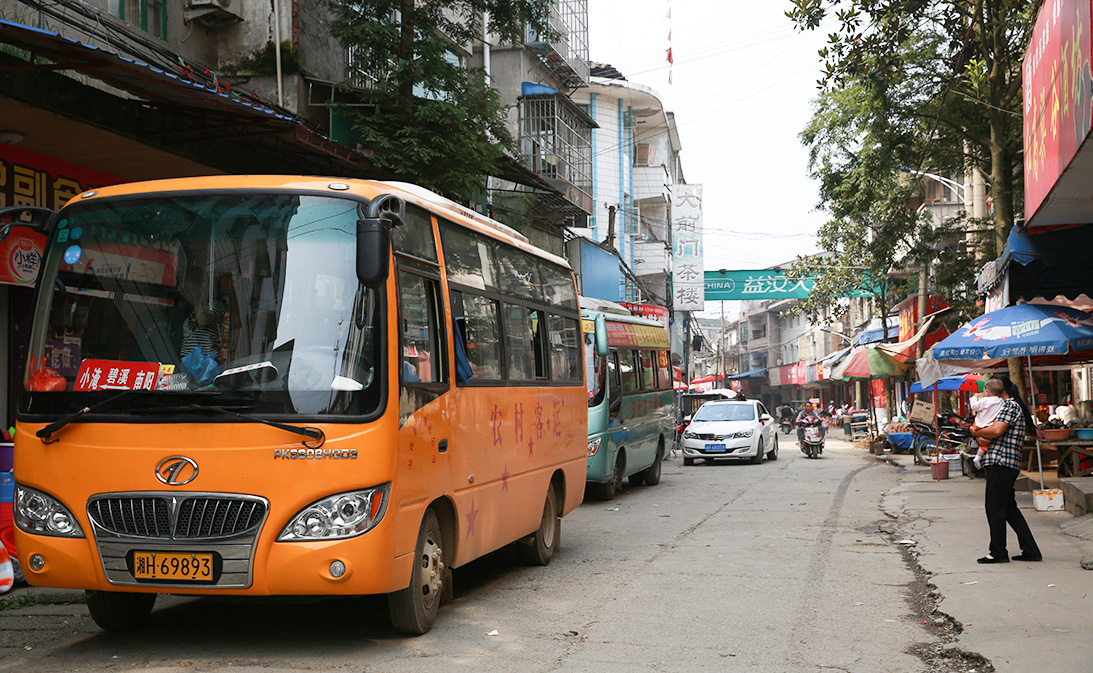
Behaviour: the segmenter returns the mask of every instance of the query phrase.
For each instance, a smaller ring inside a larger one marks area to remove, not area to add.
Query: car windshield
[[[718,404],[706,404],[701,407],[692,420],[696,422],[735,421],[755,420],[755,407],[750,404],[742,403],[728,404],[720,403]]]
[[[157,406],[167,406],[167,398],[217,391],[266,414],[365,415],[380,407],[380,387],[376,370],[380,311],[375,291],[359,285],[355,272],[355,229],[360,202],[330,197],[248,191],[149,198],[120,198],[82,203],[61,212],[46,255],[30,341],[22,409],[28,413],[67,413],[121,389],[154,392]],[[148,405],[148,395],[132,396]]]

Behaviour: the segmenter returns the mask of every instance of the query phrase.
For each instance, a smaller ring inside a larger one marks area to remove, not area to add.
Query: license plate
[[[138,551],[133,553],[132,570],[134,578],[140,580],[149,580],[195,582],[213,582],[213,553],[144,552]]]
[[[707,443],[705,446],[705,450],[708,452],[714,451],[717,452],[722,452],[726,451],[726,445],[723,443]]]

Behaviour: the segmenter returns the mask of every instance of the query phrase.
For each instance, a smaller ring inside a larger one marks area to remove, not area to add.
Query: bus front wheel
[[[591,494],[595,499],[602,500],[609,500],[613,498],[621,487],[625,469],[625,458],[621,449],[617,454],[612,475],[607,483],[593,483],[589,484]]]
[[[425,634],[430,629],[436,617],[441,600],[445,575],[445,567],[440,526],[435,513],[431,509],[426,512],[420,529],[415,552],[415,559],[408,588],[388,594],[388,606],[392,625],[397,631],[413,635]]]
[[[523,540],[517,543],[518,553],[521,561],[527,565],[544,566],[550,563],[554,554],[560,546],[561,520],[557,491],[553,482],[548,488],[541,522],[537,531],[527,540]]]
[[[88,590],[85,594],[87,606],[91,617],[100,628],[107,631],[124,631],[136,629],[144,624],[153,608],[158,594],[148,593],[111,592]]]

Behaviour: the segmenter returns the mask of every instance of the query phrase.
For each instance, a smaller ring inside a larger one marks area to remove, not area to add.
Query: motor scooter
[[[823,451],[824,443],[824,435],[821,425],[822,421],[819,418],[811,417],[799,421],[798,425],[804,429],[804,436],[801,448],[802,452],[809,458],[818,458]]]
[[[780,421],[780,428],[783,434],[790,434],[793,430],[793,419],[788,417],[783,417]]]

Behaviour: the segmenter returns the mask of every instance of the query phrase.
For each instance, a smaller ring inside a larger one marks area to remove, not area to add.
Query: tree
[[[989,177],[996,251],[1000,251],[1014,222],[1015,208],[1020,205],[1021,147],[1021,63],[1040,2],[1018,0],[791,0],[793,7],[786,15],[802,30],[814,30],[833,13],[837,27],[820,53],[826,64],[820,90],[833,91],[862,80],[895,82],[902,79],[917,92],[912,106],[898,106],[913,119],[933,120],[921,130],[922,160],[951,159],[939,167],[981,168]]]
[[[831,21],[835,27],[820,55],[825,61],[816,113],[801,138],[810,148],[813,174],[821,181],[821,206],[836,215],[836,221],[820,231],[821,245],[847,245],[854,256],[832,247],[837,266],[860,265],[879,275],[910,265],[937,268],[936,281],[956,299],[974,299],[975,256],[949,244],[965,222],[925,223],[915,209],[916,176],[927,170],[959,175],[968,170],[981,170],[988,178],[992,206],[992,257],[1000,253],[1021,203],[1021,60],[1040,3],[1015,0],[793,0],[787,15],[802,30],[814,30]],[[855,221],[866,241],[858,243],[833,230]],[[800,262],[796,271],[805,275],[816,270]],[[832,284],[848,275],[844,273],[818,283]]]
[[[542,0],[326,0],[332,15],[330,33],[352,53],[353,80],[369,82],[360,96],[373,106],[347,108],[355,117],[354,124],[377,167],[389,173],[391,178],[411,181],[451,196],[479,192],[505,148],[512,148],[513,140],[505,124],[506,109],[482,72],[462,68],[451,47],[482,39],[482,15],[488,13],[491,34],[506,42],[522,42],[526,26],[546,35],[554,34],[548,25],[549,2]]]

